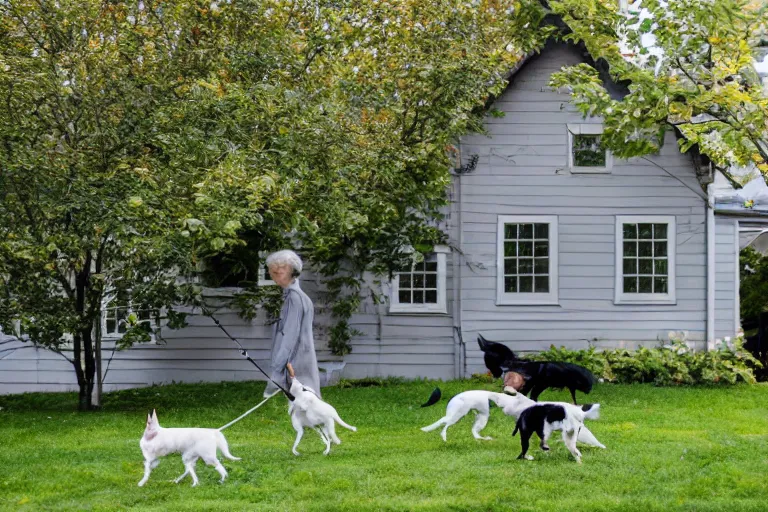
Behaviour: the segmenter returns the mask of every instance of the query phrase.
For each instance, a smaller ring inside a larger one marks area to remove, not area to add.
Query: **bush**
[[[657,385],[728,384],[740,382],[755,383],[754,369],[763,366],[743,346],[743,338],[740,334],[733,340],[718,344],[714,351],[694,351],[681,339],[677,338],[662,346],[654,348],[642,347],[634,351],[623,349],[608,350],[600,352],[593,347],[583,350],[569,350],[552,346],[548,350],[530,357],[537,360],[566,362],[578,364],[590,370],[597,378],[607,382],[624,383],[646,383],[651,382]]]

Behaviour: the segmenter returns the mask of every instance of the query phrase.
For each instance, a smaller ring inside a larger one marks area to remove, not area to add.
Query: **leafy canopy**
[[[610,0],[563,0],[551,2],[552,10],[561,16],[572,32],[568,37],[576,41],[582,41],[595,60],[604,59],[614,81],[629,84],[629,93],[620,100],[612,99],[604,87],[595,69],[585,64],[570,67],[552,76],[552,86],[572,88],[574,101],[584,115],[603,116],[605,126],[603,141],[620,158],[657,152],[663,139],[663,131],[670,126],[677,128],[685,138],[680,140],[681,148],[686,151],[694,145],[720,169],[727,173],[731,166],[755,165],[764,176],[768,176],[768,98],[754,69],[753,48],[764,37],[767,22],[766,9],[745,0],[684,0],[669,2],[654,0],[643,0],[640,9],[624,14],[618,12],[618,3]]]
[[[540,46],[549,32],[538,28],[544,14],[539,2],[502,0],[423,0],[338,2],[279,0],[231,2],[187,0],[167,1],[19,0],[0,4],[0,324],[7,332],[18,319],[31,340],[56,349],[73,335],[73,364],[81,386],[81,401],[89,397],[100,348],[99,322],[103,298],[129,293],[136,309],[167,310],[174,325],[181,324],[173,305],[199,300],[199,288],[180,285],[175,277],[199,273],[202,262],[221,255],[252,262],[260,251],[295,246],[324,274],[341,276],[329,288],[338,294],[358,288],[363,270],[390,271],[408,259],[408,246],[424,251],[445,237],[437,227],[447,200],[451,143],[464,131],[480,129],[486,99],[504,89],[506,72],[526,53]],[[124,343],[147,338],[146,324],[133,323]],[[354,309],[355,302],[340,302],[336,314],[345,319]]]

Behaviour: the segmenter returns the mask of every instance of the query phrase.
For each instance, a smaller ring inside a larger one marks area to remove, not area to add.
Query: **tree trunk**
[[[93,337],[93,320],[88,315],[86,302],[87,288],[89,284],[91,261],[90,253],[87,253],[83,270],[76,275],[76,311],[81,321],[81,327],[76,338],[75,362],[79,388],[79,409],[83,411],[92,409],[92,398],[94,386],[95,367]]]
[[[100,318],[94,322],[94,327],[95,341],[94,345],[95,371],[95,385],[94,392],[92,396],[92,407],[96,409],[101,409],[101,399],[103,391],[102,351],[101,326]]]
[[[79,410],[88,410],[90,407],[90,396],[86,395],[87,386],[82,361],[82,340],[80,332],[76,332],[74,338],[74,353],[73,364],[75,371],[79,388]]]
[[[76,350],[74,362],[78,380],[79,392],[79,410],[84,411],[94,409],[94,392],[96,371],[95,373],[94,348],[90,330],[83,329],[76,338],[80,338],[84,350]],[[97,400],[96,405],[100,404]]]

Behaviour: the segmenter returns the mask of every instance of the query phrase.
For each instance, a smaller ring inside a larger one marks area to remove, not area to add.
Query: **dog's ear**
[[[154,410],[153,408],[152,416],[152,420],[154,423],[158,423],[156,412],[155,408]]]

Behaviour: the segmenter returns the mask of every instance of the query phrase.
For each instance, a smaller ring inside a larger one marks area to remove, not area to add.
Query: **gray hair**
[[[296,275],[300,274],[303,268],[303,264],[301,259],[294,251],[288,250],[280,250],[269,255],[266,259],[266,263],[267,267],[275,266],[290,265],[294,270],[294,274]]]

